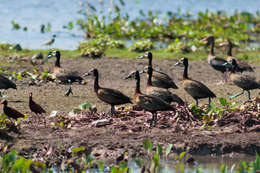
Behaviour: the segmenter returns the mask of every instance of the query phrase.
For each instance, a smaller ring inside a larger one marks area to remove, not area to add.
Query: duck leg
[[[111,105],[110,116],[114,114],[115,112],[115,110],[114,105]]]
[[[196,105],[198,108],[198,99],[194,99],[196,100]]]
[[[243,91],[232,96],[230,96],[230,100],[231,99],[235,98],[243,94],[244,93],[244,89]]]
[[[208,102],[208,107],[212,106],[211,105],[211,97],[209,97]]]
[[[157,120],[156,116],[156,112],[152,112],[152,118],[150,122],[150,127],[152,127],[153,123],[154,121],[156,125],[156,118]]]
[[[247,90],[248,94],[248,100],[251,100],[251,97],[250,92],[251,91]]]

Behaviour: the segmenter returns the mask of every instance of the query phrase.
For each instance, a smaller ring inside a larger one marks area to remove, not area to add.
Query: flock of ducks
[[[98,69],[94,69],[84,75],[85,76],[94,75],[94,91],[99,99],[107,104],[111,105],[110,115],[115,113],[115,105],[120,105],[130,103],[134,103],[143,109],[152,113],[151,126],[156,124],[157,120],[156,111],[175,111],[175,109],[170,103],[175,102],[180,105],[184,105],[186,103],[176,94],[172,93],[169,89],[178,89],[178,87],[171,78],[165,73],[153,69],[152,62],[152,53],[148,51],[145,55],[139,58],[148,58],[148,66],[142,71],[134,71],[123,79],[135,78],[136,82],[136,87],[133,99],[114,89],[101,87],[99,84],[99,74]],[[206,45],[211,45],[208,57],[208,62],[214,69],[223,73],[223,82],[227,81],[226,71],[230,71],[230,80],[243,91],[238,95],[242,95],[246,90],[248,94],[248,99],[250,99],[250,90],[256,89],[260,89],[260,84],[253,79],[241,73],[245,71],[253,72],[253,68],[245,62],[232,56],[232,49],[233,45],[231,41],[221,43],[220,46],[228,46],[227,60],[219,57],[215,56],[214,50],[215,40],[213,36],[209,36],[200,41],[206,43]],[[208,98],[209,106],[212,98],[217,96],[205,85],[199,81],[190,79],[188,75],[188,67],[189,65],[188,58],[182,58],[174,65],[183,65],[184,67],[182,82],[182,86],[187,93],[196,101],[196,105],[198,106],[198,99]],[[63,82],[80,82],[84,79],[75,72],[68,72],[63,69],[60,64],[60,51],[53,51],[50,56],[56,57],[56,60],[53,72],[56,78]],[[24,115],[12,108],[8,107],[6,99],[0,103],[4,105],[4,113],[9,117],[16,119],[24,116]],[[43,108],[32,100],[32,93],[29,94],[29,109],[36,114],[40,114],[46,112]],[[13,82],[1,75],[0,76],[0,89],[16,88],[16,86]],[[147,77],[146,90],[145,94],[140,91],[140,73],[147,73]],[[72,92],[71,87],[70,90]]]

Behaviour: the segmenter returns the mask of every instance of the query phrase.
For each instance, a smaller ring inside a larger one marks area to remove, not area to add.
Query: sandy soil
[[[30,122],[35,119],[29,111],[28,102],[28,93],[32,90],[34,100],[47,110],[47,115],[41,115],[47,117],[53,110],[57,110],[61,114],[67,115],[70,110],[87,101],[96,106],[98,112],[109,112],[110,106],[98,100],[93,90],[93,81],[92,77],[86,77],[87,85],[73,84],[72,87],[74,95],[67,97],[63,96],[68,86],[51,82],[34,85],[29,85],[29,80],[16,81],[19,89],[6,91],[10,106],[15,108],[21,112],[29,115],[29,118],[21,123],[20,130],[20,134],[9,132],[0,138],[1,146],[8,140],[9,146],[7,152],[13,148],[18,149],[23,156],[30,157],[36,157],[33,153],[38,152],[37,157],[48,150],[49,147],[57,148],[57,142],[68,148],[72,146],[84,146],[92,148],[92,154],[97,158],[108,158],[115,159],[119,155],[125,151],[129,152],[131,157],[135,157],[142,152],[142,140],[149,139],[155,143],[164,145],[173,144],[173,151],[177,152],[186,151],[191,154],[198,154],[202,155],[215,154],[255,154],[255,151],[260,152],[260,139],[258,130],[254,130],[250,131],[238,129],[237,126],[214,126],[213,130],[209,131],[201,131],[195,126],[192,128],[188,128],[193,122],[179,126],[175,124],[174,129],[170,126],[164,126],[163,117],[161,124],[159,123],[158,127],[149,128],[147,121],[151,116],[149,113],[144,113],[144,116],[130,115],[125,118],[121,116],[117,117],[113,117],[109,124],[101,127],[94,127],[83,115],[83,118],[73,122],[71,126],[67,128],[57,128],[52,126],[54,120],[48,118],[46,127],[42,123]],[[81,75],[93,68],[99,69],[101,86],[118,89],[132,98],[135,84],[135,80],[122,80],[122,78],[130,72],[137,69],[141,69],[147,64],[147,60],[137,59],[125,59],[113,58],[91,59],[78,58],[76,59],[61,59],[62,66],[69,71],[78,71]],[[221,73],[217,72],[210,67],[206,61],[190,61],[189,76],[206,84],[210,89],[216,93],[217,97],[227,97],[241,91],[235,85],[227,84],[219,86],[215,84],[221,79]],[[171,91],[177,94],[190,104],[195,102],[181,87],[181,82],[183,67],[174,67],[176,61],[166,60],[158,60],[154,59],[154,68],[168,73],[174,80],[181,89]],[[20,71],[26,69],[32,69],[33,66],[28,63],[16,63],[8,67],[8,71]],[[246,94],[233,100],[239,105],[247,99]],[[255,74],[256,79],[260,80],[260,70],[259,66],[255,66]],[[259,89],[252,92],[252,97],[259,97]],[[52,68],[53,63],[50,63],[40,68]],[[145,81],[144,75],[141,85],[144,89]],[[207,103],[207,99],[198,102],[201,104]],[[131,127],[132,120],[135,120],[135,124]],[[218,98],[212,101],[218,103]]]

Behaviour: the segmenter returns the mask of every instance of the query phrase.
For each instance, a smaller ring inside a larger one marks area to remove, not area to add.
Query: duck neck
[[[137,94],[141,94],[140,87],[140,79],[137,79],[136,82],[135,95]]]
[[[99,87],[100,89],[99,82],[99,76],[97,76],[99,75],[95,76],[94,85],[94,90],[97,94]]]
[[[60,58],[57,54],[56,59],[55,66],[60,67],[61,67],[60,64]]]
[[[31,96],[29,98],[29,104],[33,104],[34,103]]]
[[[149,57],[149,61],[148,64],[151,68],[152,66],[152,57]]]
[[[147,86],[152,86],[152,73],[148,73],[148,75]]]
[[[213,39],[211,42],[211,49],[209,54],[212,56],[215,56],[214,49],[215,41]]]
[[[188,78],[188,65],[186,63],[184,66],[183,80],[189,79]]]
[[[232,57],[232,44],[230,43],[229,42],[227,55],[231,57]]]

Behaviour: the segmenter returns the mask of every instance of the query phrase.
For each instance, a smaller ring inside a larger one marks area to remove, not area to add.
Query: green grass
[[[157,50],[152,50],[153,54],[153,57],[159,59],[171,59],[175,60],[179,59],[183,57],[187,57],[191,60],[206,60],[207,56],[207,54],[205,50],[198,51],[185,54],[181,53],[171,52],[167,52],[163,49],[159,49]],[[127,49],[107,49],[105,52],[105,56],[109,57],[126,58],[136,58],[144,54],[145,53],[133,52],[132,52]],[[35,49],[31,50],[27,49],[25,49],[21,51],[11,51],[13,50],[5,51],[0,51],[0,56],[11,56],[15,54],[22,56],[30,56],[30,57],[39,52],[42,52],[44,56],[47,56],[48,54],[51,50],[41,49]],[[243,52],[235,53],[234,56],[245,60],[259,64],[260,64],[260,51],[245,51]],[[76,50],[67,50],[55,49],[56,50],[60,50],[62,58],[76,58],[80,57],[80,52]],[[215,54],[224,58],[226,57],[226,55],[218,52]]]
[[[207,58],[207,54],[205,50],[188,53],[187,54],[171,52],[167,52],[163,49],[158,49],[160,50],[153,50],[153,56],[154,58],[163,59],[171,59],[175,60],[179,59],[183,57],[187,57],[191,60],[206,60]],[[105,55],[108,57],[128,58],[136,58],[144,54],[145,53],[132,52],[126,49],[108,49],[105,51]],[[260,64],[260,52],[258,51],[247,51],[233,55],[238,58],[244,59],[250,62],[255,62]],[[216,55],[218,55],[224,58],[227,56],[224,54],[222,54],[216,53]]]
[[[16,51],[12,50],[4,51],[0,51],[0,56],[8,56],[16,54],[22,56],[30,56],[30,57],[37,53],[42,52],[44,56],[44,57],[48,55],[50,51],[55,50],[60,50],[62,55],[62,58],[75,58],[79,56],[79,52],[76,50],[69,50],[53,49],[24,49],[21,51]]]

